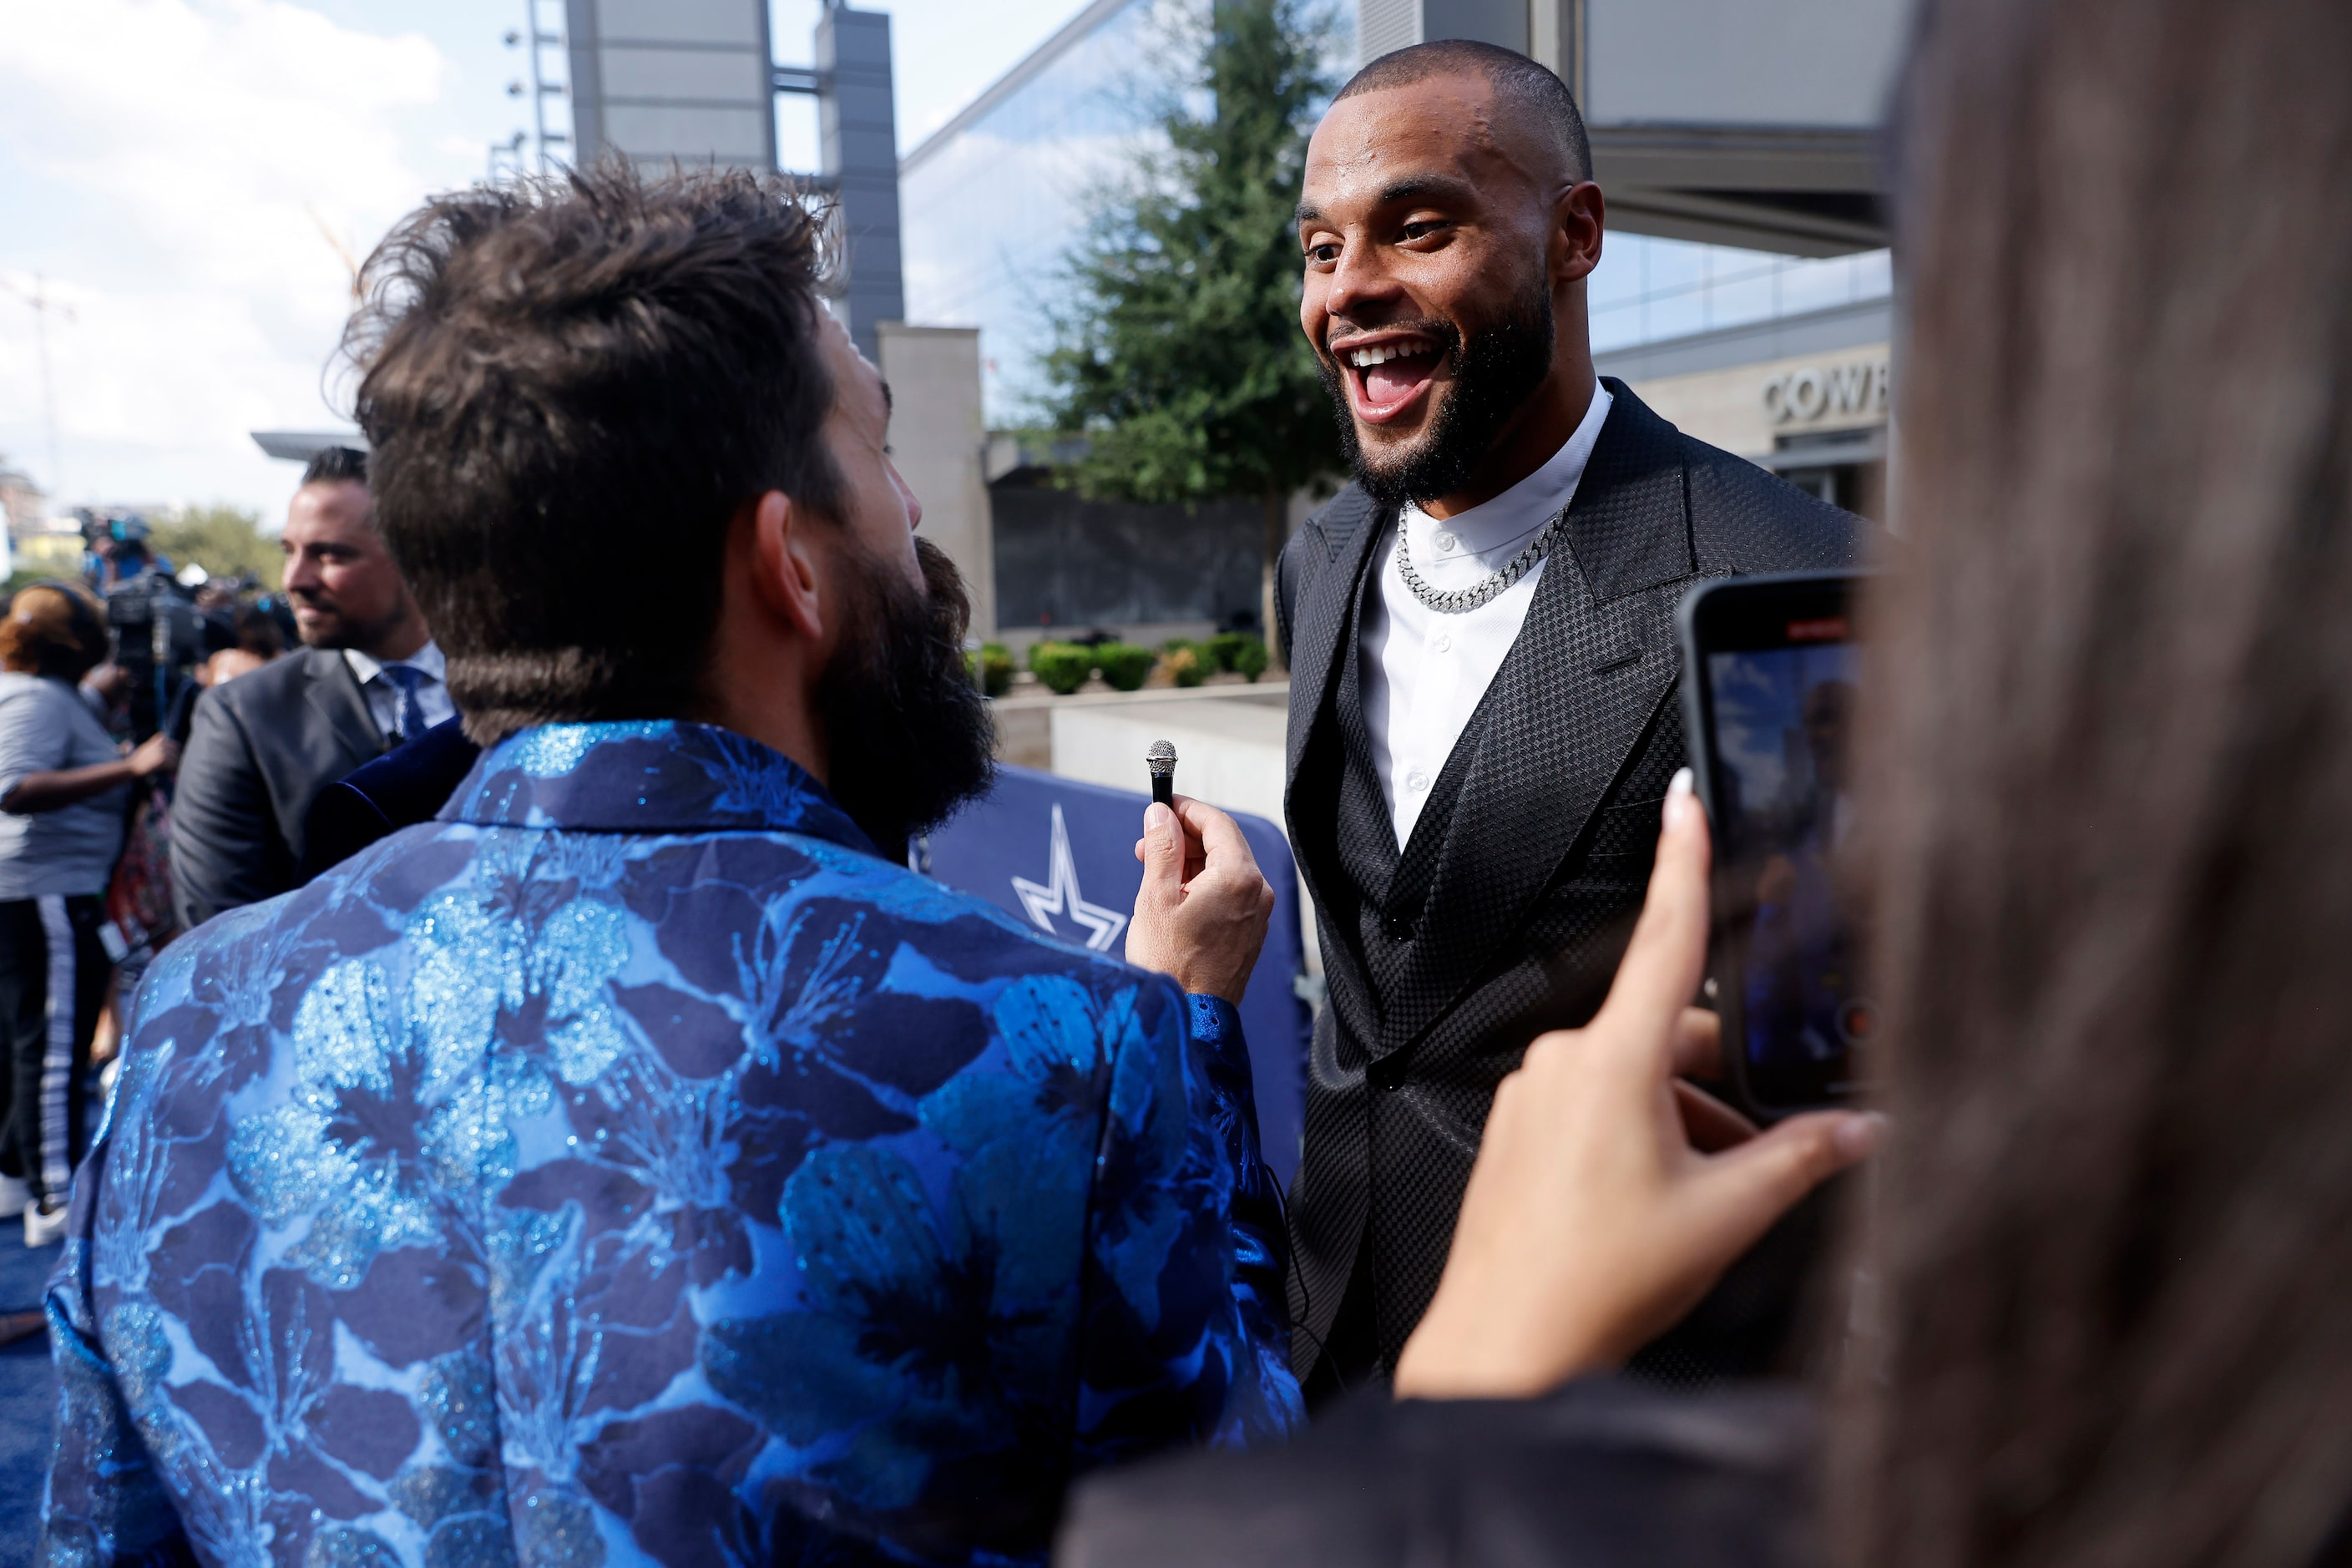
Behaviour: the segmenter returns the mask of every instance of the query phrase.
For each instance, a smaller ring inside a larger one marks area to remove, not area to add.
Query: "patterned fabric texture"
[[[1230,1446],[1287,1431],[1299,1418],[1278,1291],[1284,1258],[1276,1195],[1256,1156],[1246,1051],[1230,1006],[1047,938],[881,858],[837,805],[791,761],[724,730],[656,722],[529,730],[486,754],[437,821],[390,837],[295,893],[230,913],[165,952],[145,981],[108,1123],[77,1184],[70,1236],[49,1300],[60,1399],[42,1562],[50,1568],[152,1561],[349,1568],[1040,1561],[1071,1478],[1104,1463],[1194,1440]]]
[[[1685,763],[1673,613],[1688,586],[1703,577],[1851,565],[1865,540],[1860,521],[1735,457],[1683,435],[1612,379],[1612,404],[1517,640],[1473,714],[1402,853],[1373,773],[1358,698],[1356,620],[1376,542],[1394,520],[1352,486],[1303,527],[1286,551],[1277,605],[1292,665],[1286,811],[1297,861],[1315,901],[1328,992],[1309,1061],[1303,1161],[1293,1193],[1292,1304],[1303,1373],[1329,1342],[1332,1376],[1348,1383],[1393,1361],[1435,1291],[1493,1092],[1539,1031],[1587,1023],[1608,990],[1644,894],[1667,782]],[[1703,1305],[1659,1372],[1679,1382],[1758,1369],[1756,1346],[1776,1346],[1794,1296],[1775,1288],[1726,1317]],[[1746,1285],[1735,1277],[1713,1305],[1738,1299]]]

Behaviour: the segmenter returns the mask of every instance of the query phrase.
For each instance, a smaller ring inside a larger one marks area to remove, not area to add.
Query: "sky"
[[[0,0],[0,455],[52,490],[58,504],[235,504],[279,520],[297,470],[260,455],[248,432],[338,426],[331,361],[351,301],[351,265],[427,195],[482,178],[491,146],[527,123],[528,103],[505,90],[528,64],[501,37],[524,26],[528,0]],[[1080,9],[1085,0],[866,0],[894,16],[899,149],[913,147]],[[818,0],[771,0],[772,34],[779,63],[806,63]],[[815,167],[814,104],[787,98],[779,110],[783,163]],[[562,0],[538,0],[549,25],[561,18]]]

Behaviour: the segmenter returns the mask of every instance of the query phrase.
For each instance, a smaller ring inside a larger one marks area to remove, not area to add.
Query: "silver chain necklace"
[[[1507,590],[1543,560],[1562,529],[1567,509],[1565,505],[1536,535],[1525,548],[1500,569],[1470,587],[1446,592],[1436,591],[1416,571],[1410,559],[1409,532],[1401,518],[1399,523],[1398,562],[1401,576],[1418,600],[1428,608],[1442,614],[1462,614],[1478,608]]]

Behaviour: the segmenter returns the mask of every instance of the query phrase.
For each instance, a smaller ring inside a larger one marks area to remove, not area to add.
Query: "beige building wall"
[[[1771,456],[1785,437],[1871,429],[1887,422],[1890,360],[1888,344],[1882,342],[1826,353],[1799,355],[1693,374],[1629,381],[1633,390],[1651,408],[1691,436],[1748,458]]]
[[[923,507],[920,532],[946,552],[962,573],[972,598],[972,635],[992,636],[996,621],[990,502],[982,466],[986,435],[982,412],[979,334],[977,329],[918,327],[886,321],[877,325],[881,371],[894,400],[890,437],[894,462]]]

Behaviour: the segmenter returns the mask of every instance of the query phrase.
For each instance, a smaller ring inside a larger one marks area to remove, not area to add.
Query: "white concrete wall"
[[[1257,815],[1287,833],[1283,805],[1287,687],[1272,685],[1131,694],[1119,699],[1060,699],[1051,710],[1053,772],[1057,775],[1122,789],[1148,792],[1150,779],[1143,759],[1152,741],[1168,739],[1177,750],[1176,790],[1223,809]],[[1311,975],[1323,973],[1311,902],[1302,879],[1299,888],[1306,964]]]
[[[985,435],[977,329],[914,327],[887,321],[877,325],[882,373],[894,401],[890,437],[895,464],[924,508],[920,532],[946,552],[963,573],[973,604],[972,634],[985,638],[993,633],[996,620],[991,514],[982,466]]]

